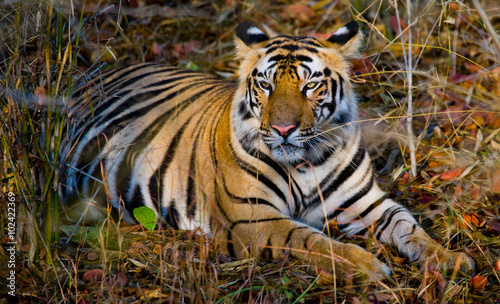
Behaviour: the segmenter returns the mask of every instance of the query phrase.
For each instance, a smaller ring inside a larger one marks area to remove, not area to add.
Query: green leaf
[[[133,210],[133,214],[136,220],[143,226],[150,231],[154,230],[156,226],[156,215],[154,211],[150,208],[145,206],[141,206],[141,207],[136,208]]]
[[[189,61],[185,62],[183,62],[179,64],[179,66],[193,71],[198,71],[199,69],[198,65],[193,62]]]

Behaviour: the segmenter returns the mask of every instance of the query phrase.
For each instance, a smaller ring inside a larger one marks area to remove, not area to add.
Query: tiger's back
[[[142,64],[110,71],[91,84],[74,93],[70,109],[71,123],[63,156],[64,162],[69,164],[65,171],[63,193],[65,201],[93,198],[100,205],[109,200],[116,208],[125,208],[124,216],[126,221],[133,221],[130,215],[134,208],[145,205],[157,211],[160,218],[177,228],[190,229],[201,224],[200,201],[203,196],[191,177],[198,172],[205,172],[202,176],[209,177],[214,171],[212,159],[214,154],[213,147],[215,132],[204,132],[216,125],[220,126],[221,117],[228,115],[236,85],[207,75],[169,66]],[[178,226],[179,214],[185,214],[192,224]],[[102,218],[103,214],[95,214],[96,219]],[[165,203],[165,199],[169,204],[168,209]]]

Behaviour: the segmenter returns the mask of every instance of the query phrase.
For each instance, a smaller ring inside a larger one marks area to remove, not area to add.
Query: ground
[[[108,1],[33,1],[8,1],[0,5],[0,61],[1,178],[2,196],[0,230],[2,241],[0,255],[1,295],[14,290],[15,297],[2,300],[29,303],[99,303],[104,302],[141,303],[255,303],[500,303],[500,66],[500,43],[495,31],[500,30],[500,11],[495,1],[388,1],[384,0],[330,1],[175,1],[167,3],[155,0]],[[362,58],[353,63],[351,77],[360,96],[361,120],[365,133],[365,144],[371,152],[380,185],[396,200],[409,208],[427,231],[441,243],[453,250],[467,252],[476,262],[476,271],[468,273],[417,268],[388,246],[375,245],[371,240],[350,239],[337,235],[343,241],[358,243],[379,256],[394,271],[390,279],[374,282],[334,280],[327,272],[310,268],[286,256],[276,261],[234,260],[216,251],[210,239],[195,232],[178,232],[162,226],[150,232],[141,225],[116,225],[109,219],[92,228],[66,223],[60,217],[54,177],[57,170],[58,123],[65,119],[56,106],[44,111],[42,104],[62,104],[75,85],[96,70],[142,62],[160,62],[202,71],[234,80],[237,67],[232,40],[235,28],[240,22],[250,21],[270,35],[274,33],[327,36],[352,19],[358,21],[365,36]],[[407,126],[409,113],[413,119],[409,134]],[[11,270],[15,272],[14,285],[10,283]],[[417,174],[412,173],[412,158]]]

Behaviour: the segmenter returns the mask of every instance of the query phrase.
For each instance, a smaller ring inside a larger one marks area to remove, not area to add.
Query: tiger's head
[[[305,161],[316,163],[320,162],[340,144],[344,138],[352,133],[352,128],[346,124],[357,119],[357,104],[348,75],[350,60],[358,56],[361,40],[357,23],[353,21],[338,30],[326,40],[310,37],[277,36],[270,39],[258,28],[248,23],[242,23],[237,27],[235,40],[237,57],[241,62],[239,70],[239,86],[235,96],[232,111],[232,123],[237,137],[248,153],[264,152],[280,163],[294,166]]]

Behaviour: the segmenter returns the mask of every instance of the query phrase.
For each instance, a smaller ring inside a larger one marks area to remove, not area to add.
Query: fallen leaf
[[[402,31],[404,31],[407,27],[407,26],[403,20],[395,16],[391,16],[390,19],[390,24],[392,29],[394,33],[398,34]]]
[[[494,267],[495,271],[500,271],[500,260],[496,260],[495,265],[494,263]]]
[[[457,187],[453,196],[455,198],[457,198],[461,196],[463,192],[463,190],[461,186],[457,186]]]
[[[494,173],[492,179],[492,185],[491,189],[493,192],[500,193],[500,169],[497,169]]]
[[[152,251],[156,254],[160,254],[161,252],[161,245],[157,244],[157,246],[156,244]]]
[[[488,229],[488,233],[496,235],[500,235],[500,224],[499,220],[493,218],[488,220],[488,224],[489,228]]]
[[[487,277],[482,275],[477,275],[473,277],[472,276],[471,283],[475,290],[479,291],[483,290],[486,285],[488,281]]]
[[[100,269],[95,269],[87,271],[83,274],[83,280],[86,282],[90,282],[94,283],[101,282],[104,276],[104,274],[102,270]]]
[[[469,225],[475,227],[481,227],[485,222],[478,214],[474,212],[471,212],[464,215],[463,216],[463,221]],[[466,224],[465,227],[467,226]]]
[[[453,125],[457,126],[461,125],[468,116],[468,111],[469,109],[465,101],[462,96],[451,94],[444,94],[441,92],[436,92],[444,98],[455,101],[455,105],[448,107],[446,111],[445,110],[441,116],[440,114],[441,119],[452,121]]]
[[[128,251],[129,254],[145,254],[149,252],[149,251],[148,247],[143,244],[142,242],[138,241],[134,243],[133,244]]]
[[[409,180],[409,173],[407,172],[405,172],[401,177],[399,181],[399,183],[407,184]]]
[[[106,279],[106,283],[108,286],[117,287],[122,287],[122,288],[127,286],[129,282],[129,280],[126,275],[121,272],[118,272],[114,277],[107,280]]]
[[[92,261],[97,260],[99,258],[99,254],[96,253],[92,251],[93,252],[89,252],[87,256],[87,260]]]
[[[164,297],[164,298],[168,297],[166,295],[161,293],[161,289],[157,289],[151,290],[151,289],[144,293],[146,298],[159,298]]]
[[[328,223],[329,232],[332,237],[340,236],[342,233],[339,227],[338,228],[338,223],[336,219],[334,219]]]
[[[439,178],[442,180],[452,180],[458,177],[462,174],[463,169],[461,168],[455,168],[441,173]]]
[[[428,194],[423,194],[421,198],[418,199],[418,202],[422,204],[425,204],[436,200],[437,198],[436,196],[426,195]]]
[[[420,288],[421,288],[420,296],[427,302],[435,302],[440,298],[446,284],[446,282],[440,272],[434,271],[425,271],[424,275],[424,279]]]
[[[293,5],[288,5],[280,15],[284,18],[289,18],[296,21],[303,22],[309,22],[311,18],[315,15],[314,11],[308,6],[300,4],[291,4]]]
[[[219,265],[219,269],[222,271],[230,271],[230,272],[248,268],[255,265],[255,260],[254,258],[250,258],[248,259],[238,260],[233,262],[229,262],[224,264]]]
[[[444,151],[437,150],[439,151],[433,151],[431,155],[432,158],[437,159],[443,158],[447,158],[451,155],[448,152]]]
[[[364,303],[357,297],[355,297],[351,299],[352,302],[351,303],[355,304],[359,304]]]
[[[450,3],[449,8],[450,10],[455,11],[460,11],[461,9],[459,5],[455,3]]]
[[[473,199],[476,199],[478,196],[480,191],[479,188],[472,188],[474,189],[470,190],[470,194]]]
[[[163,49],[159,46],[157,42],[153,42],[152,46],[151,47],[151,52],[156,55],[162,55],[163,51]]]
[[[194,52],[195,50],[200,49],[200,42],[196,41],[192,41],[188,43],[178,44],[174,44],[174,51],[179,58],[184,59],[188,58],[190,54]]]
[[[405,264],[405,262],[409,259],[402,257],[395,256],[391,258],[392,262],[393,262],[401,266]]]
[[[496,150],[500,150],[500,143],[495,142],[497,141],[491,140],[490,144],[493,149]]]
[[[481,71],[483,69],[478,66],[478,65],[470,63],[471,62],[464,62],[464,67],[468,70],[472,72],[475,72],[476,73]]]
[[[432,161],[428,163],[429,168],[433,169],[439,167],[443,165],[443,163],[438,161]]]
[[[387,303],[391,300],[394,300],[395,298],[393,294],[391,293],[384,293],[378,292],[374,294],[376,299],[377,303]]]
[[[489,127],[493,129],[497,129],[500,128],[500,117],[498,118],[493,118],[493,117],[489,120],[488,127]]]

